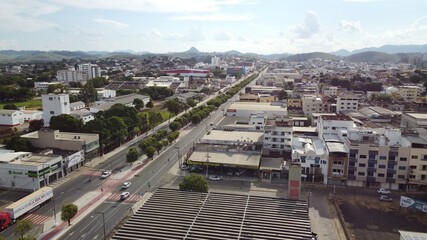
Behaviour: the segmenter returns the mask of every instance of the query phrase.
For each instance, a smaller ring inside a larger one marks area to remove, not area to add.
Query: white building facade
[[[21,125],[23,122],[24,124],[24,116],[22,111],[15,110],[1,109],[0,110],[0,125],[7,126],[14,126]]]
[[[337,98],[337,102],[336,113],[339,113],[344,110],[350,110],[357,111],[358,107],[359,101],[358,97],[352,96],[338,96]]]
[[[42,96],[43,118],[45,127],[49,127],[50,120],[52,116],[57,116],[63,114],[70,114],[70,104],[69,95],[67,94],[46,94]]]
[[[302,100],[302,109],[305,115],[309,115],[313,113],[318,113],[323,112],[323,102],[321,98],[315,95],[303,95]]]

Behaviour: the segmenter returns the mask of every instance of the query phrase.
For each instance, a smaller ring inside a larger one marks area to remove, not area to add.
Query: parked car
[[[235,173],[236,176],[239,176],[243,175],[246,171],[247,170],[241,169],[239,171],[238,169]]]
[[[392,192],[384,188],[380,188],[376,190],[378,191],[377,192],[380,194],[389,194]]]
[[[131,186],[131,182],[124,182],[122,186],[122,189],[126,189],[130,187]]]
[[[222,179],[220,177],[215,175],[211,175],[210,177],[209,175],[209,180],[216,181],[218,181]]]
[[[385,195],[381,195],[379,198],[380,201],[385,201],[389,202],[393,201],[391,197]]]
[[[181,170],[188,170],[190,167],[187,165],[183,165],[185,164],[181,165]]]
[[[103,171],[101,175],[102,180],[103,179],[108,178],[111,174],[111,172],[109,171]]]
[[[192,166],[190,170],[192,172],[194,172],[199,173],[204,171],[205,170],[201,167],[197,166]]]
[[[124,200],[130,196],[130,192],[122,192],[120,195],[120,200]]]

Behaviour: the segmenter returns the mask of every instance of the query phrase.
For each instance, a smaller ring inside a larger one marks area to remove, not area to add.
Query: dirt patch
[[[342,198],[336,200],[346,225],[354,238],[362,240],[393,239],[399,239],[399,235],[398,230],[402,230],[420,232],[424,232],[427,227],[427,223],[425,223],[426,215],[424,214],[413,212],[406,209],[400,208],[399,203],[395,202],[381,202],[377,200],[360,199],[356,200]]]

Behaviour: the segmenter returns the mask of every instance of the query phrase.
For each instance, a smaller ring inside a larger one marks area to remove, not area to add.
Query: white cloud
[[[36,0],[29,1],[23,0],[2,0],[0,3],[0,30],[8,31],[12,31],[33,32],[45,29],[53,28],[56,26],[54,23],[48,22],[44,20],[39,19],[38,17],[59,11],[61,8],[55,5],[41,2]]]
[[[128,0],[124,1],[110,0],[75,0],[71,1],[67,0],[53,0],[54,2],[74,7],[86,9],[101,9],[120,10],[140,12],[156,12],[171,13],[194,12],[211,12],[218,11],[225,6],[231,6],[243,4],[253,4],[254,0],[202,0],[204,1],[196,0]]]
[[[217,41],[229,41],[231,40],[231,36],[227,33],[221,30],[217,32],[213,35],[213,39]]]
[[[357,21],[341,20],[339,23],[338,29],[341,31],[346,32],[361,32],[362,30],[362,26],[361,28],[360,22]]]
[[[304,21],[301,25],[294,27],[294,32],[296,33],[298,38],[309,38],[315,34],[319,32],[320,28],[318,17],[316,13],[311,11],[307,11],[305,15]]]
[[[247,41],[247,40],[244,36],[240,35],[237,37],[238,42],[239,41]]]
[[[110,27],[119,28],[127,28],[128,26],[128,24],[123,23],[116,21],[108,19],[94,19],[94,21],[100,24],[105,25]]]
[[[208,14],[206,15],[189,15],[173,17],[172,19],[175,20],[194,21],[217,21],[215,22],[222,21],[236,22],[239,21],[249,21],[251,18],[247,16],[243,15],[237,15],[217,14]]]
[[[182,40],[184,36],[182,34],[178,33],[170,33],[166,35],[164,39],[170,41],[177,41]]]

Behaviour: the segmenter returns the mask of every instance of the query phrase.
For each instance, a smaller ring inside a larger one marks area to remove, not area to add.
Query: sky
[[[263,54],[282,53],[300,53],[317,51],[332,52],[341,49],[353,50],[368,47],[378,47],[388,44],[427,44],[427,0],[0,0],[0,50],[45,50],[118,51],[131,50],[137,52],[147,51],[155,53],[180,52],[194,47],[203,52],[221,52],[233,50]]]

